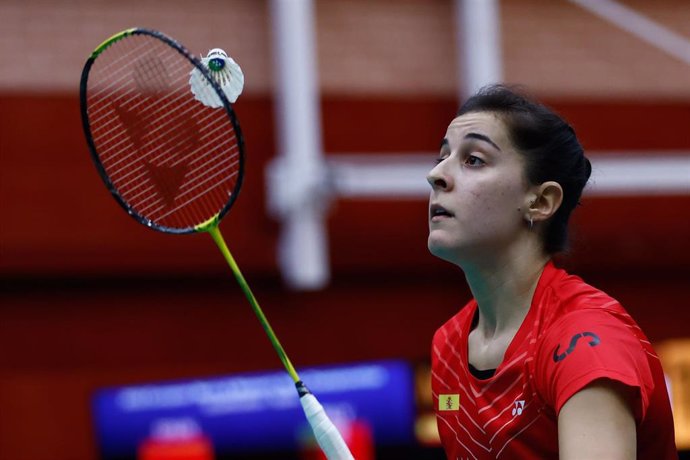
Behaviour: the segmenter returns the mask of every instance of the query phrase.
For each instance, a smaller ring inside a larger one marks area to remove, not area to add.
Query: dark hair
[[[526,173],[528,180],[534,185],[549,181],[559,182],[563,190],[563,201],[560,207],[547,223],[544,234],[544,248],[550,255],[567,249],[568,235],[568,221],[571,213],[579,202],[582,191],[591,174],[591,164],[584,155],[584,151],[576,136],[574,129],[562,118],[550,109],[527,96],[517,88],[500,85],[490,85],[481,89],[464,103],[458,111],[457,116],[472,112],[494,112],[505,122],[511,140],[520,153],[526,157],[527,168]]]

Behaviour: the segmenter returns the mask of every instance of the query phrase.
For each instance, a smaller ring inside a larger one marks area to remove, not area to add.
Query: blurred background
[[[428,255],[425,175],[462,97],[483,81],[519,83],[570,120],[593,160],[594,180],[572,222],[572,249],[559,263],[620,300],[655,344],[664,361],[674,405],[678,446],[690,450],[690,307],[690,2],[683,0],[577,0],[197,0],[0,0],[0,431],[0,459],[19,460],[120,458],[125,459],[317,458],[296,423],[282,417],[294,394],[282,397],[285,386],[278,359],[211,239],[206,234],[178,236],[151,231],[125,215],[104,187],[91,162],[82,131],[78,95],[81,69],[90,52],[107,37],[130,26],[154,28],[175,38],[197,55],[220,46],[242,66],[247,84],[235,107],[246,139],[246,177],[240,197],[221,225],[227,242],[296,368],[307,369],[361,458],[445,458],[435,436],[428,384],[429,348],[433,332],[470,298],[461,271]],[[240,390],[248,382],[275,398],[272,405]],[[391,405],[368,415],[365,409],[387,394]],[[265,437],[249,442],[251,427],[262,427]],[[302,147],[309,152],[303,165],[292,161]],[[297,130],[309,139],[305,147],[290,136]]]

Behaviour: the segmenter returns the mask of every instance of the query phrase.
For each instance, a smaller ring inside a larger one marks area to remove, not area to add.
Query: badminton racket
[[[209,67],[174,40],[157,31],[135,28],[115,34],[96,48],[84,65],[80,86],[80,100],[83,128],[92,159],[103,181],[117,202],[137,221],[155,230],[177,234],[208,232],[223,255],[286,370],[294,382],[304,411],[318,443],[329,460],[353,459],[346,444],[318,401],[301,380],[275,334],[227,246],[218,226],[237,198],[243,180],[244,146],[239,123],[227,96],[212,73],[219,70],[219,60]],[[218,58],[220,50],[213,50]]]

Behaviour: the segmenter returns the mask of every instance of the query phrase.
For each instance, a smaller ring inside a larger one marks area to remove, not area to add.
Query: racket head
[[[204,231],[217,224],[230,209],[237,197],[242,184],[244,168],[244,144],[240,126],[232,106],[205,66],[182,45],[160,32],[135,27],[115,34],[96,48],[84,65],[80,83],[80,102],[83,128],[92,159],[105,185],[119,204],[135,219],[146,226],[163,232],[180,234]],[[222,102],[222,108],[212,108],[195,99],[189,84],[190,73],[198,69],[207,91],[214,92]]]

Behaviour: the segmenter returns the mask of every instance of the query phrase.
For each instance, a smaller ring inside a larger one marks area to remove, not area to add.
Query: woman
[[[427,176],[431,186],[428,247],[433,254],[462,268],[474,298],[435,333],[432,348],[432,387],[439,431],[448,459],[677,459],[670,406],[660,363],[647,338],[616,300],[552,265],[551,257],[565,248],[568,220],[592,171],[572,128],[549,109],[504,86],[489,86],[469,99],[449,126],[436,165]]]

